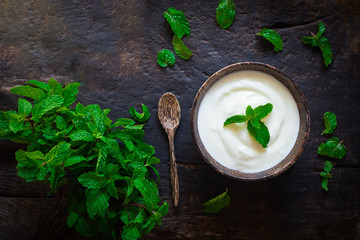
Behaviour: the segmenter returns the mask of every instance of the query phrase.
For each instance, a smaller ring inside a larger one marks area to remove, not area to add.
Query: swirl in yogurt
[[[199,108],[198,117],[198,126],[200,138],[209,154],[218,162],[224,166],[229,168],[251,173],[266,170],[276,165],[289,154],[295,144],[299,130],[300,120],[297,105],[292,95],[285,86],[271,75],[257,71],[247,70],[232,73],[220,79],[214,84],[210,88],[202,100]],[[273,110],[267,117],[262,120],[268,128],[270,133],[270,141],[267,148],[264,149],[254,138],[250,136],[247,130],[247,123],[233,124],[223,127],[224,122],[228,117],[239,114],[245,115],[246,106],[250,105],[254,108],[267,103],[273,104]]]

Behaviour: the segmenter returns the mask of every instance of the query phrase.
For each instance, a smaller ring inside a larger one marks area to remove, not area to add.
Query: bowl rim
[[[254,181],[265,180],[279,175],[292,166],[301,155],[307,142],[310,132],[310,113],[307,102],[303,93],[296,83],[276,67],[264,63],[256,62],[239,62],[224,67],[213,74],[205,81],[199,89],[193,101],[190,118],[192,136],[197,148],[204,160],[218,172],[233,179],[247,181]],[[274,77],[288,89],[294,98],[298,108],[300,120],[300,125],[298,135],[294,146],[288,155],[277,164],[274,166],[266,170],[258,172],[244,172],[226,167],[219,163],[208,153],[201,140],[199,135],[197,118],[198,116],[198,111],[202,100],[208,90],[216,82],[223,77],[232,73],[246,70],[252,70],[266,73]]]

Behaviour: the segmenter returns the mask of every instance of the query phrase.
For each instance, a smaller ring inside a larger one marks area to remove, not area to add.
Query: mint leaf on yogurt
[[[236,123],[240,123],[248,121],[247,124],[247,128],[249,133],[257,142],[261,144],[263,148],[267,147],[270,140],[270,135],[269,131],[267,127],[261,119],[265,118],[269,114],[270,114],[274,106],[270,103],[266,103],[268,104],[258,106],[254,110],[249,104],[246,109],[245,115],[235,115],[230,117],[226,119],[224,123],[224,127],[230,124]]]

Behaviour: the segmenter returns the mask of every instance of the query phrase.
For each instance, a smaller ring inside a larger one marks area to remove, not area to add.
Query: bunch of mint
[[[28,144],[27,149],[16,151],[17,168],[18,174],[28,182],[39,180],[50,185],[51,193],[56,192],[60,186],[67,185],[66,197],[69,215],[67,221],[67,225],[74,228],[81,234],[85,236],[112,239],[134,240],[151,231],[156,224],[161,224],[161,217],[167,213],[168,209],[167,203],[159,205],[160,201],[157,185],[149,176],[149,169],[153,170],[158,177],[159,175],[154,166],[161,161],[154,156],[154,147],[144,142],[144,125],[135,122],[146,122],[150,114],[146,106],[142,105],[143,113],[138,113],[134,108],[130,108],[130,113],[135,120],[128,118],[119,118],[114,122],[108,118],[109,109],[102,109],[96,104],[85,106],[78,102],[75,108],[70,106],[75,102],[78,91],[79,83],[71,83],[64,87],[54,79],[50,79],[48,83],[32,80],[28,81],[26,85],[10,89],[12,93],[31,99],[31,102],[23,98],[18,99],[18,111],[0,111],[0,139],[8,139],[15,142]]]
[[[186,46],[182,40],[183,36],[189,37],[191,32],[189,24],[187,19],[185,15],[182,11],[179,11],[172,7],[171,7],[166,11],[164,13],[164,17],[169,23],[171,28],[174,33],[173,41],[172,42],[174,49],[175,53],[181,58],[186,60],[191,58],[192,54],[191,50]],[[162,49],[162,50],[158,52],[157,63],[162,67],[172,66],[175,62],[175,56],[170,50],[166,49]]]

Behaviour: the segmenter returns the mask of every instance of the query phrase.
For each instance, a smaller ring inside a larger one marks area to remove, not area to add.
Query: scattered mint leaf
[[[173,65],[175,62],[175,56],[170,50],[166,49],[162,49],[162,50],[158,52],[157,59],[158,64],[162,67],[164,67],[173,66]]]
[[[12,88],[10,91],[14,94],[19,95],[30,98],[36,100],[40,100],[44,97],[45,93],[42,89],[39,88],[35,88],[28,85],[23,85],[25,86],[20,86]]]
[[[150,116],[150,113],[146,105],[142,104],[141,106],[143,111],[143,113],[141,113],[141,114],[136,111],[134,107],[131,107],[129,110],[131,116],[136,120],[142,122],[144,122],[148,120]]]
[[[275,30],[266,28],[262,28],[260,32],[256,34],[262,36],[274,45],[274,51],[277,52],[283,49],[283,42],[281,37]]]
[[[342,159],[343,157],[346,153],[346,149],[342,141],[337,137],[333,137],[329,139],[328,139],[326,143],[321,143],[319,147],[318,148],[317,153],[320,155],[326,156],[337,159]]]
[[[191,32],[189,24],[187,19],[185,15],[182,11],[179,11],[172,7],[171,7],[166,11],[164,12],[164,16],[170,25],[172,30],[175,34],[177,36],[181,39],[184,35],[188,35],[186,36],[189,37]]]
[[[254,109],[249,105],[247,106],[246,111],[246,115],[235,115],[230,117],[226,119],[224,123],[224,127],[230,124],[235,123],[240,123],[248,121],[247,124],[247,128],[250,135],[255,138],[255,140],[261,144],[263,148],[267,147],[270,140],[270,134],[268,129],[266,125],[260,120],[268,115],[272,111],[273,107],[272,103],[267,103],[267,104],[259,106]]]
[[[226,119],[225,123],[224,121],[224,126],[226,126],[233,123],[239,123],[246,122],[248,120],[247,116],[243,115],[235,115],[233,116],[232,116]]]
[[[332,174],[331,176],[330,171],[332,170],[333,166],[331,162],[329,161],[325,161],[324,166],[324,172],[321,172],[320,175],[322,178],[322,188],[327,191],[328,191],[328,179],[332,178]]]
[[[230,27],[234,20],[235,16],[235,5],[233,0],[220,0],[220,2],[216,10],[216,16],[217,22],[221,28],[225,29],[229,27]]]
[[[228,193],[228,189],[226,189],[226,191],[218,196],[204,203],[203,205],[205,209],[205,213],[209,213],[214,214],[219,213],[223,208],[227,207],[230,203],[230,197]]]
[[[326,134],[332,134],[333,132],[336,128],[337,124],[336,115],[332,112],[325,112],[323,117],[324,121],[325,129],[321,135]]]
[[[332,60],[332,56],[331,45],[326,37],[322,36],[325,31],[325,27],[323,23],[319,21],[319,30],[317,34],[316,35],[312,33],[311,32],[312,37],[302,37],[302,41],[303,43],[311,46],[312,47],[319,47],[322,52],[322,54],[324,61],[325,66],[327,67],[331,64]]]
[[[176,54],[181,58],[184,59],[190,59],[192,55],[192,53],[178,36],[174,35],[172,43]]]

